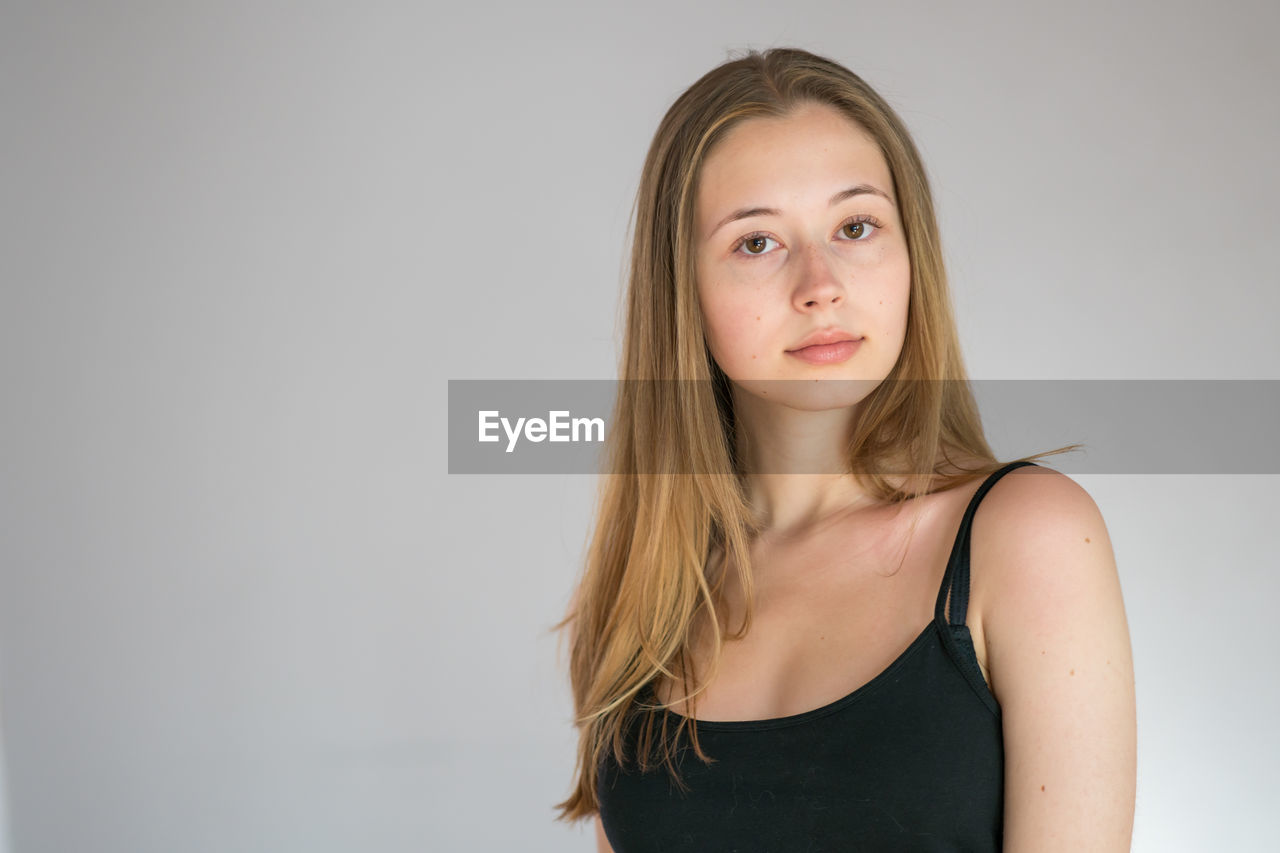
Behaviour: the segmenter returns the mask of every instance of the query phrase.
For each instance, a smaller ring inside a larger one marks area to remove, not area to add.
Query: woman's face
[[[886,377],[896,363],[905,339],[911,270],[889,169],[875,142],[860,127],[830,106],[805,104],[784,118],[752,118],[731,129],[704,161],[695,197],[695,259],[698,294],[710,351],[718,365],[736,386],[762,399],[808,409],[855,405]],[[826,331],[855,342],[802,351],[813,334]],[[812,383],[819,379],[857,380],[837,383]]]

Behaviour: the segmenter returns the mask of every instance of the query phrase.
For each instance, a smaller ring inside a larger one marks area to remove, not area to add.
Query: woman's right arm
[[[604,831],[600,815],[597,813],[594,821],[597,843],[597,853],[614,853],[608,841]]]

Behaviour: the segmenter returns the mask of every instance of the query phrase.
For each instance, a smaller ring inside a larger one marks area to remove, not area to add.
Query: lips
[[[861,336],[854,335],[838,328],[829,328],[811,333],[798,344],[787,351],[793,353],[808,347],[829,345],[844,342],[852,342],[861,340]]]
[[[786,353],[792,357],[814,365],[831,365],[843,363],[853,356],[861,346],[861,339],[854,341],[844,341],[836,343],[821,345],[814,345]]]

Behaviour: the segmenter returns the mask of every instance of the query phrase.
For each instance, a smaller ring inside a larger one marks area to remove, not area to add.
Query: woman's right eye
[[[765,234],[761,233],[753,233],[745,236],[738,241],[734,248],[735,253],[743,253],[753,255],[761,255],[767,253],[769,243],[777,244],[777,241]]]

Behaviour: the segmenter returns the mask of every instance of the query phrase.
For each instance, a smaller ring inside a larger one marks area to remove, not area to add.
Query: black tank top
[[[608,752],[599,770],[597,790],[603,827],[615,853],[688,853],[843,851],[1000,851],[1002,840],[1003,802],[1003,745],[1000,707],[984,681],[965,619],[968,598],[970,526],[978,505],[991,486],[1008,471],[1033,462],[1019,461],[993,472],[975,492],[963,516],[937,597],[934,618],[902,654],[868,683],[828,705],[795,715],[755,721],[697,721],[701,748],[717,762],[705,766],[689,749],[681,749],[676,764],[689,791],[678,790],[661,764],[642,775],[630,759],[622,770]],[[627,756],[635,756],[635,725],[627,731]],[[651,686],[643,692],[644,702],[657,701]],[[688,733],[682,733],[681,747],[688,747]],[[945,607],[951,591],[950,622]]]

